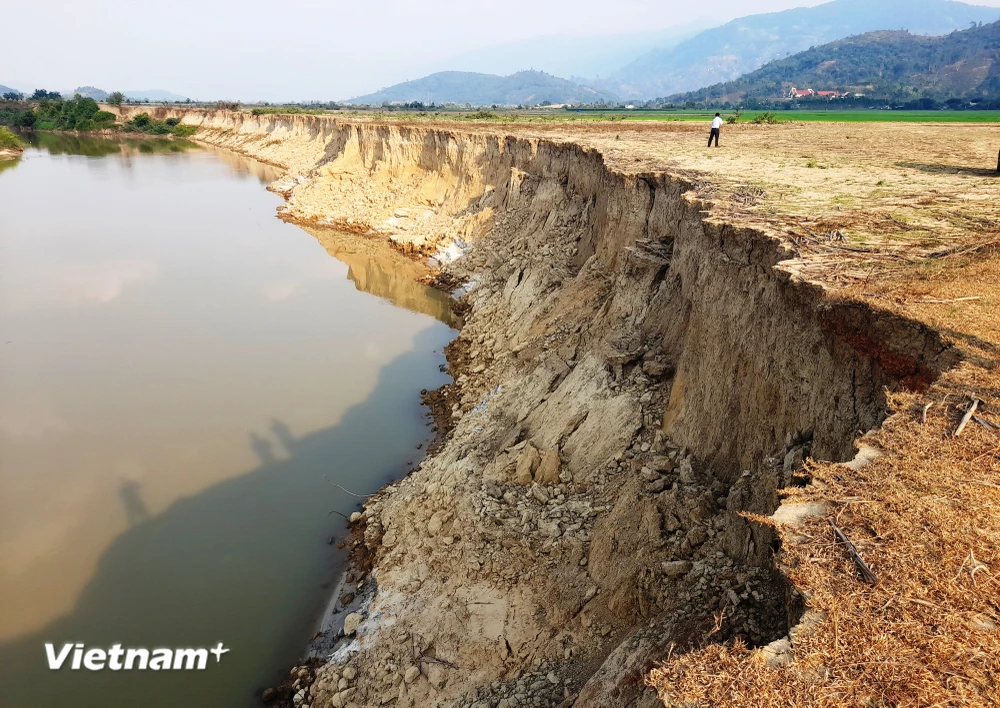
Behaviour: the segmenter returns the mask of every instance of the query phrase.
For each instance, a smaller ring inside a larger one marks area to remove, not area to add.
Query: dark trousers
[[[716,128],[712,128],[710,134],[708,141],[708,147],[712,147],[713,138],[715,142],[715,147],[718,147],[718,143],[720,134],[720,129]]]

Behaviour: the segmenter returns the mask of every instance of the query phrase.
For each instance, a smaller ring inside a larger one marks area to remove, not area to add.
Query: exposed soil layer
[[[528,705],[625,706],[658,702],[647,676],[661,662],[709,642],[764,646],[788,636],[809,604],[775,564],[781,538],[767,517],[778,509],[781,491],[805,481],[807,460],[851,461],[858,436],[882,424],[893,392],[922,391],[959,362],[960,354],[931,327],[870,303],[832,294],[821,283],[802,279],[802,254],[790,240],[746,221],[734,222],[704,199],[705,179],[688,173],[616,170],[596,150],[573,143],[441,126],[341,123],[324,117],[184,114],[202,125],[199,139],[284,165],[290,174],[271,187],[286,196],[285,218],[350,229],[369,238],[386,238],[407,253],[432,255],[442,267],[441,282],[460,283],[465,325],[448,352],[455,383],[433,398],[449,402],[445,442],[413,474],[382,491],[365,505],[365,538],[378,588],[358,627],[299,697],[299,705]]]

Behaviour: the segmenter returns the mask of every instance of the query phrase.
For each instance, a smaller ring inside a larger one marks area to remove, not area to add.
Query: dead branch
[[[999,425],[974,414],[971,419],[985,427],[1000,430],[1000,425]]]
[[[878,584],[878,579],[860,555],[854,545],[846,535],[830,520],[829,522],[839,542],[844,545],[848,553],[858,569],[864,581],[872,585]]]
[[[366,499],[373,495],[363,495],[355,493],[345,488],[341,485],[333,482],[326,476],[326,480],[334,486],[351,495],[359,498]]]
[[[927,415],[928,411],[933,405],[933,401],[928,403],[923,407],[922,418],[922,423],[926,425],[927,419]]]
[[[981,299],[981,296],[970,296],[968,297],[963,297],[952,299],[926,299],[918,301],[921,304],[950,304],[967,301],[977,300]]]
[[[971,405],[967,410],[954,434],[954,437],[959,437],[962,433],[976,411],[980,402],[980,400],[973,395]]]

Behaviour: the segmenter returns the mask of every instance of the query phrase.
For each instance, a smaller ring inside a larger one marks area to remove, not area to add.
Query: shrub
[[[14,121],[14,125],[18,127],[30,128],[36,125],[37,115],[29,108],[18,113]]]
[[[174,136],[183,138],[192,136],[196,133],[198,129],[196,126],[184,125],[177,125],[172,128],[171,131]]]
[[[135,116],[131,119],[131,123],[136,127],[141,129],[145,129],[149,126],[151,121],[150,116],[146,113],[140,113]]]
[[[15,134],[5,127],[0,127],[0,149],[22,149],[24,146],[24,142]]]
[[[730,125],[734,125],[738,123],[742,118],[742,112],[736,112],[735,114],[731,115],[726,118],[726,123]]]
[[[781,122],[781,121],[776,114],[770,111],[766,111],[757,115],[753,118],[752,123],[760,125],[763,124],[776,124]]]
[[[164,121],[166,125],[172,127],[176,126],[180,123],[180,119],[176,117],[169,117]]]
[[[480,110],[474,113],[468,114],[464,118],[471,120],[497,120],[501,117],[496,113],[490,110]]]

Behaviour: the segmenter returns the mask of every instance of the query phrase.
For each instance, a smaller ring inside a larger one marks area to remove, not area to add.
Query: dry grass
[[[653,672],[649,679],[669,704],[756,706],[1000,706],[1000,432],[973,421],[957,439],[953,434],[973,395],[981,399],[982,417],[1000,424],[1000,254],[983,251],[965,257],[889,269],[866,285],[880,292],[866,295],[859,283],[843,292],[934,325],[963,350],[965,361],[923,393],[891,396],[892,416],[870,439],[885,455],[858,472],[836,464],[810,463],[814,484],[795,492],[796,500],[827,502],[831,514],[795,531],[802,543],[787,542],[777,561],[797,587],[810,593],[809,608],[822,613],[824,621],[794,637],[795,663],[781,668],[769,668],[759,653],[737,646],[712,646],[681,656]],[[863,584],[842,547],[835,545],[828,517],[848,534],[881,581],[874,587]]]

